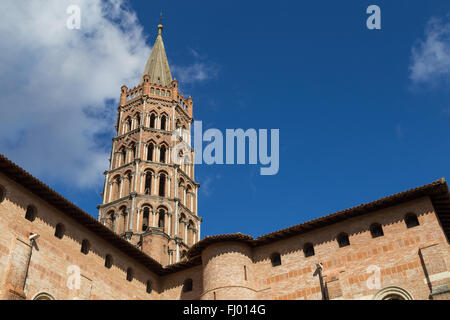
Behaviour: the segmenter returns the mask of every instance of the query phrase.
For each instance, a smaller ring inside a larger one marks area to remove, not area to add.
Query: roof
[[[253,247],[259,246],[308,232],[352,218],[426,196],[430,198],[447,238],[450,239],[450,194],[446,180],[442,178],[429,184],[402,192],[368,203],[360,205],[334,213],[287,228],[261,236],[255,239],[248,235],[240,233],[210,236],[206,237],[197,243],[189,250],[188,255],[189,260],[181,262],[165,267],[163,266],[133,245],[110,230],[90,215],[72,203],[4,156],[0,154],[0,172],[27,189],[102,238],[158,275],[166,275],[200,265],[202,263],[200,257],[202,250],[214,243],[236,241],[245,243]]]
[[[145,68],[141,80],[141,84],[143,81],[143,77],[147,74],[150,78],[150,82],[155,84],[168,87],[171,85],[172,79],[171,73],[166,54],[162,37],[162,31],[163,27],[160,23],[158,26],[158,34]]]

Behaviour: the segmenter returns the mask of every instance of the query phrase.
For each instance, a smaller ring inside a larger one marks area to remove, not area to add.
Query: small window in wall
[[[5,189],[1,186],[0,187],[0,203],[4,201],[6,192],[5,193]]]
[[[370,227],[370,230],[372,238],[376,238],[379,237],[384,236],[384,233],[381,225],[377,223],[373,223]]]
[[[183,292],[189,292],[193,290],[193,283],[192,279],[186,279],[183,285]]]
[[[279,253],[274,253],[272,254],[270,259],[271,259],[272,266],[275,267],[281,265],[281,257]]]
[[[133,279],[133,274],[134,276],[133,270],[132,268],[128,268],[127,270],[127,274],[126,278],[128,282],[129,281],[131,282]]]
[[[350,245],[349,237],[348,234],[344,233],[340,233],[337,238],[338,244],[340,248],[345,247]]]
[[[149,295],[152,291],[152,283],[149,279],[146,284],[146,291]]]
[[[419,225],[419,222],[417,216],[413,213],[408,213],[405,217],[405,221],[407,228],[411,228]]]
[[[30,206],[28,206],[26,211],[25,218],[30,221],[34,221],[36,217],[37,213],[36,215],[36,209],[34,207]]]
[[[306,243],[308,244],[305,244],[303,248],[305,258],[306,257],[314,256],[315,255],[314,246],[310,243]]]
[[[112,256],[108,254],[107,256],[106,254],[105,261],[105,267],[109,269],[111,268],[113,264],[113,260]]]
[[[64,236],[65,232],[65,228],[63,224],[60,223],[56,225],[54,236],[60,239],[62,239]]]
[[[81,248],[81,252],[86,255],[89,253],[90,249],[90,244],[88,240],[86,239],[85,238],[82,242]]]

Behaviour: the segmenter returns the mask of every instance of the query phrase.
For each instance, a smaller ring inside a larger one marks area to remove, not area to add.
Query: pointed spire
[[[163,26],[161,22],[162,16],[160,19],[160,23],[158,26],[158,35],[155,42],[141,79],[142,84],[144,75],[148,75],[150,78],[150,83],[156,84],[169,87],[171,85],[172,79],[171,73],[166,54],[162,37]]]

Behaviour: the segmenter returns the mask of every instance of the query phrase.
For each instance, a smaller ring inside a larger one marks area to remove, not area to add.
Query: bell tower
[[[102,204],[98,206],[98,220],[109,228],[135,245],[163,265],[169,265],[182,261],[188,249],[200,239],[200,224],[202,220],[198,215],[197,204],[197,195],[199,184],[194,181],[194,163],[185,159],[194,159],[194,150],[179,148],[183,145],[190,145],[190,134],[193,121],[193,101],[191,97],[185,98],[178,89],[178,82],[172,78],[164,46],[162,35],[163,26],[159,23],[157,37],[140,81],[139,85],[131,89],[122,85],[116,127],[117,134],[113,139],[109,169],[105,173],[105,180]]]

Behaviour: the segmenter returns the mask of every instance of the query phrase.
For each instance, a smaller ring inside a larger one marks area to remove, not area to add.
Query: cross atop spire
[[[156,84],[169,87],[171,85],[172,79],[171,73],[166,54],[162,37],[162,32],[163,28],[162,21],[163,17],[161,11],[160,18],[160,23],[158,26],[158,34],[145,68],[141,80],[141,84],[143,81],[143,75],[150,75],[150,82]]]

